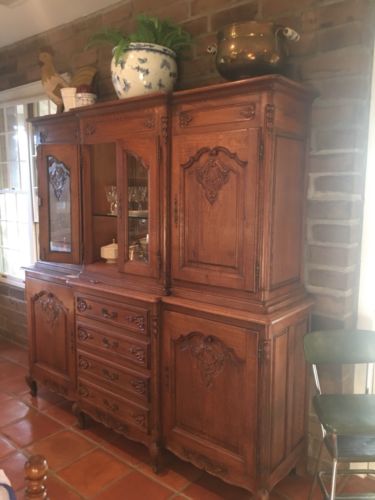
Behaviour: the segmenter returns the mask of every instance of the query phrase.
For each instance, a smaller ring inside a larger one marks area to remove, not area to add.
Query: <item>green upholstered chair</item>
[[[331,331],[318,331],[307,334],[304,339],[305,358],[312,366],[316,389],[316,393],[313,399],[313,404],[321,425],[323,436],[313,482],[309,498],[312,498],[314,488],[318,480],[326,500],[353,499],[365,498],[375,500],[375,483],[373,493],[353,494],[336,496],[336,490],[337,474],[375,474],[375,470],[363,469],[338,468],[338,463],[375,462],[375,395],[371,394],[366,390],[364,394],[328,394],[322,392],[318,374],[319,365],[330,364],[344,364],[375,363],[375,332],[360,330],[347,331],[339,330]],[[320,470],[321,457],[324,444],[332,458],[332,471]],[[328,492],[324,479],[327,474],[331,476],[331,491]]]

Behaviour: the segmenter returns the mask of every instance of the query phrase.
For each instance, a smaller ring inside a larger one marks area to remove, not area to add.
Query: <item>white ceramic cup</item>
[[[64,88],[61,88],[61,93],[64,105],[64,109],[65,111],[69,111],[70,109],[75,107],[76,103],[75,104],[76,87],[68,87]]]

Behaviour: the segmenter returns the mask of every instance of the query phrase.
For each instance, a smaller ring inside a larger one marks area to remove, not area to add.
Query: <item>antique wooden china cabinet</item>
[[[40,259],[26,274],[30,345],[30,388],[35,394],[38,382],[70,399],[82,426],[87,415],[124,435],[147,445],[156,468],[163,447],[226,481],[257,493],[259,498],[267,498],[272,487],[294,467],[305,451],[306,376],[301,341],[307,329],[311,303],[302,286],[304,168],[311,93],[296,83],[279,76],[268,76],[185,91],[103,103],[33,120],[37,140],[40,207]],[[105,260],[101,248],[114,243],[111,257]]]

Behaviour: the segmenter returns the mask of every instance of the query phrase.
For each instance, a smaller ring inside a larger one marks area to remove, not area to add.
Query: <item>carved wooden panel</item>
[[[75,342],[73,316],[74,304],[72,290],[65,286],[40,280],[28,279],[26,289],[28,316],[29,340],[32,361],[31,371],[36,380],[41,382],[52,390],[66,396],[71,396],[75,383]]]
[[[258,337],[256,333],[220,322],[167,310],[163,316],[163,351],[165,358],[163,374],[163,405],[165,417],[164,430],[168,447],[208,471],[222,475],[233,467],[239,467],[239,463],[246,463],[255,471],[255,441],[257,418],[257,347]],[[232,462],[227,456],[235,457]],[[247,440],[242,439],[247,434]]]
[[[172,211],[173,215],[172,238],[173,236],[172,274],[173,278],[231,288],[255,290],[256,244],[257,237],[258,163],[257,153],[259,146],[258,133],[256,129],[242,129],[235,132],[225,131],[219,133],[191,134],[185,137],[178,136],[174,142],[173,155],[174,170],[173,175]]]

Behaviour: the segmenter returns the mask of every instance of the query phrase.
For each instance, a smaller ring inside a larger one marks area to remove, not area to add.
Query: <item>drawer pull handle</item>
[[[110,371],[106,369],[102,369],[102,373],[104,377],[112,381],[118,380],[120,375],[114,372],[110,372]]]
[[[114,312],[110,312],[106,309],[104,307],[101,311],[103,317],[107,319],[111,319],[113,320],[117,318],[117,312],[113,311]]]
[[[104,347],[108,348],[117,349],[119,346],[119,342],[117,341],[112,341],[112,342],[108,339],[104,337],[102,341],[104,346]]]
[[[119,407],[118,405],[114,403],[110,403],[108,400],[104,399],[103,398],[103,403],[105,407],[109,410],[113,412],[115,412],[119,411]]]

